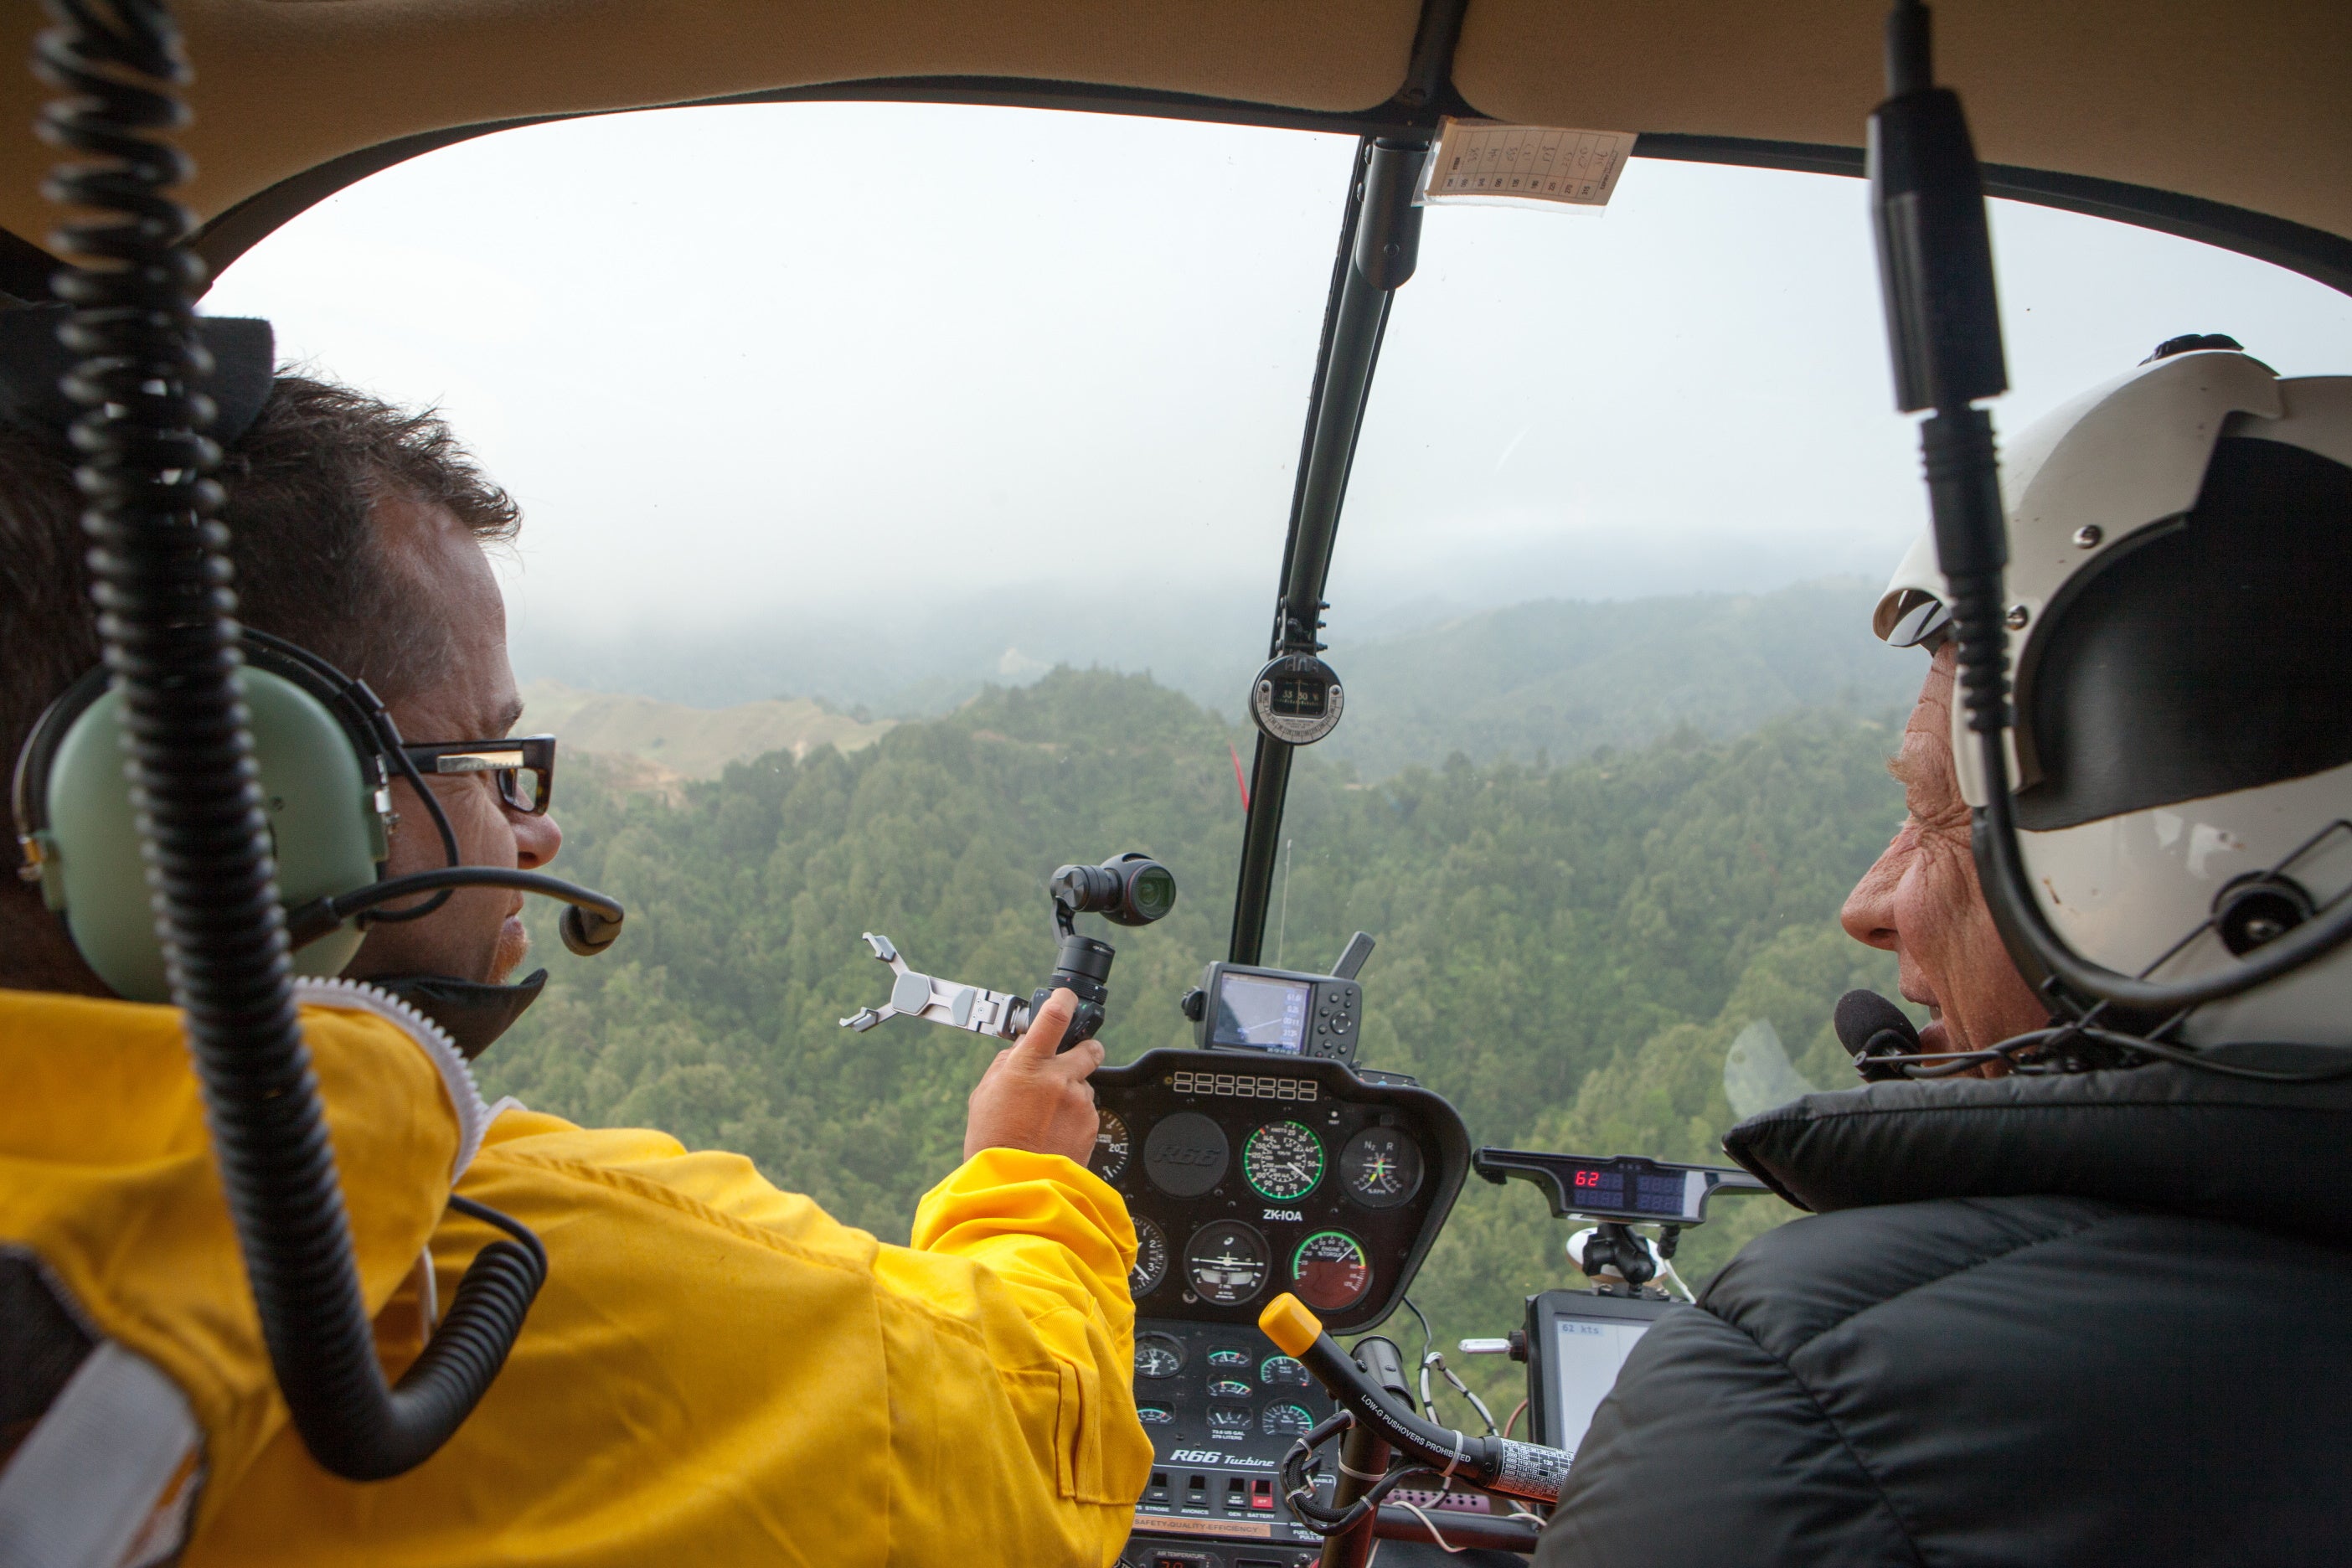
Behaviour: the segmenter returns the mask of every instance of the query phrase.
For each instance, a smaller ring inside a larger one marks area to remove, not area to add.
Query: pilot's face
[[[2044,1025],[2048,1011],[2019,974],[1996,931],[1979,889],[1970,847],[1970,813],[1959,789],[1949,738],[1956,652],[1948,643],[1936,656],[1890,771],[1906,788],[1906,818],[1894,840],[1851,893],[1842,910],[1842,924],[1858,942],[1898,954],[1901,994],[1930,1008],[1935,1020],[1920,1033],[1923,1051],[1981,1049]]]
[[[404,739],[412,743],[486,740],[506,736],[522,712],[506,648],[503,601],[480,544],[445,507],[402,499],[386,499],[374,508],[381,541],[445,622],[438,628],[420,628],[419,650],[430,649],[436,637],[447,637],[438,679],[387,705]],[[520,963],[530,945],[520,917],[523,895],[507,889],[458,889],[436,913],[413,922],[374,924],[347,973],[354,977],[430,973],[484,984],[504,981]],[[491,774],[427,775],[457,837],[463,865],[542,869],[558,853],[562,836],[551,816],[518,814],[504,806]],[[393,785],[396,814],[387,875],[440,868],[447,860],[430,815],[406,782]]]

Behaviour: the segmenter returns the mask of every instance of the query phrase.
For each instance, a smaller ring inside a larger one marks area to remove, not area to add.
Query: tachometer
[[[1148,1217],[1138,1216],[1135,1220],[1138,1241],[1137,1258],[1129,1275],[1131,1299],[1139,1300],[1158,1288],[1166,1276],[1169,1263],[1169,1246],[1164,1233],[1158,1225]]]
[[[1264,1237],[1253,1227],[1238,1221],[1222,1221],[1204,1226],[1193,1235],[1185,1252],[1186,1278],[1193,1292],[1204,1302],[1221,1305],[1241,1304],[1251,1300],[1262,1290],[1270,1271],[1270,1254]]]
[[[1311,1307],[1327,1311],[1343,1310],[1359,1303],[1370,1289],[1373,1274],[1362,1244],[1344,1231],[1329,1230],[1311,1234],[1297,1247],[1292,1264],[1293,1285],[1299,1299]]]
[[[1113,1110],[1103,1109],[1098,1111],[1098,1131],[1094,1152],[1089,1163],[1094,1173],[1106,1182],[1116,1182],[1128,1167],[1130,1154],[1129,1132],[1125,1121]]]
[[[1377,1210],[1403,1205],[1415,1195],[1423,1180],[1423,1165],[1418,1143],[1402,1129],[1376,1126],[1363,1129],[1345,1147],[1339,1159],[1343,1187],[1357,1202]]]
[[[1242,1162],[1244,1177],[1260,1197],[1286,1203],[1306,1196],[1320,1183],[1325,1163],[1324,1148],[1317,1135],[1302,1122],[1288,1121],[1263,1125],[1250,1133],[1244,1142]]]

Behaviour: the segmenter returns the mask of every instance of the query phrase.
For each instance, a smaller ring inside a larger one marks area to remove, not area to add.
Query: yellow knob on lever
[[[1303,1356],[1325,1331],[1321,1322],[1295,1295],[1285,1291],[1270,1301],[1258,1317],[1258,1327],[1282,1352],[1295,1358]]]

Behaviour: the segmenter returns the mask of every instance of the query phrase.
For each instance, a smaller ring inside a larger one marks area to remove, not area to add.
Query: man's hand
[[[1099,1125],[1093,1089],[1086,1080],[1105,1057],[1099,1040],[1087,1039],[1065,1053],[1056,1052],[1077,1005],[1074,994],[1066,988],[1055,990],[1019,1040],[998,1055],[971,1095],[964,1150],[966,1159],[986,1148],[1009,1148],[1065,1156],[1085,1165],[1095,1148]]]

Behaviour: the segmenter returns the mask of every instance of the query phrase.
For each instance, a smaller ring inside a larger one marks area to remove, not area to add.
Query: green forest
[[[751,1155],[770,1177],[889,1240],[905,1238],[916,1198],[959,1158],[965,1098],[994,1046],[911,1021],[852,1035],[836,1021],[887,993],[860,931],[886,932],[917,969],[1024,993],[1049,968],[1055,942],[1043,881],[1056,864],[1144,848],[1174,868],[1182,889],[1175,913],[1153,928],[1119,932],[1106,1042],[1114,1061],[1192,1038],[1175,1000],[1224,948],[1242,819],[1229,748],[1250,739],[1188,698],[1137,676],[1062,669],[1024,689],[992,689],[950,716],[901,725],[863,751],[767,755],[666,796],[625,788],[626,770],[569,761],[558,797],[565,874],[616,894],[631,911],[622,943],[600,961],[570,959],[553,938],[551,910],[535,910],[537,950],[556,973],[539,1005],[478,1065],[485,1089],[592,1124],[641,1124]],[[1450,760],[1364,783],[1349,762],[1304,752],[1294,773],[1267,961],[1321,969],[1358,928],[1379,939],[1365,973],[1364,1064],[1412,1073],[1459,1107],[1475,1142],[1720,1162],[1719,1135],[1736,1120],[1725,1086],[1725,1054],[1760,1018],[1812,1083],[1842,1088],[1851,1073],[1826,1025],[1835,997],[1854,984],[1892,990],[1892,961],[1852,943],[1834,923],[1839,902],[1900,820],[1899,793],[1884,773],[1895,716],[1812,709],[1726,741],[1690,731],[1560,764]],[[1524,1184],[1495,1188],[1473,1178],[1412,1293],[1444,1342],[1514,1327],[1528,1291],[1581,1281],[1560,1254],[1568,1229]],[[1715,1222],[1685,1237],[1680,1262],[1694,1287],[1742,1241],[1794,1212],[1758,1196],[1718,1202]],[[1468,1370],[1484,1391],[1516,1401],[1519,1369],[1486,1360]]]

